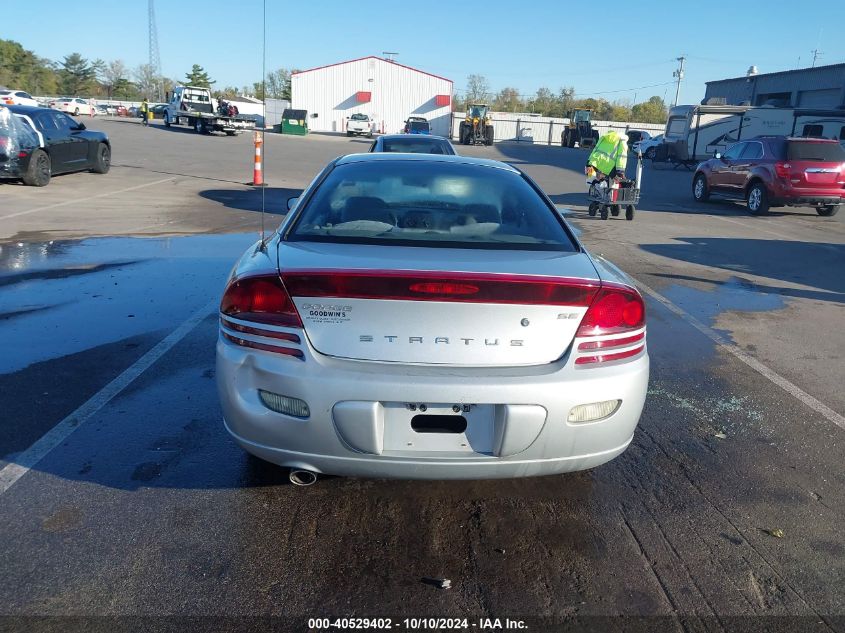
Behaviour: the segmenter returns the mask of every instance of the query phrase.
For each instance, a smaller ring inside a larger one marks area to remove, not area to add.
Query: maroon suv
[[[747,201],[749,211],[756,215],[767,213],[770,207],[785,206],[814,206],[820,216],[834,216],[845,200],[845,148],[836,140],[774,136],[761,136],[735,143],[722,154],[716,153],[715,157],[698,165],[693,180],[693,195],[697,201],[707,201],[711,195]]]

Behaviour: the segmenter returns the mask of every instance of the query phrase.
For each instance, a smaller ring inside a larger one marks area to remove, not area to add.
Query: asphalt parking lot
[[[621,457],[592,471],[525,481],[419,482],[327,478],[304,490],[288,484],[285,472],[246,457],[222,428],[213,377],[217,302],[230,266],[259,233],[263,199],[267,229],[276,227],[287,203],[336,155],[366,150],[369,140],[330,136],[266,137],[265,189],[252,188],[252,137],[198,136],[186,128],[142,127],[133,121],[93,119],[85,125],[108,132],[114,144],[111,173],[56,176],[45,189],[0,183],[0,570],[0,613],[11,630],[33,630],[36,623],[90,630],[99,622],[119,631],[125,616],[143,616],[163,627],[167,617],[225,616],[233,628],[257,616],[277,616],[282,630],[305,630],[308,618],[330,616],[417,616],[575,619],[599,616],[665,616],[649,625],[679,630],[736,630],[764,614],[773,629],[845,631],[845,391],[845,328],[845,217],[821,218],[811,209],[776,209],[767,217],[751,217],[742,206],[730,203],[695,204],[690,193],[691,172],[645,167],[642,201],[635,220],[588,218],[583,173],[584,151],[507,143],[457,151],[511,162],[528,172],[559,204],[591,252],[604,254],[638,281],[647,299],[652,370],[648,401],[633,444]],[[451,590],[434,587],[427,578],[450,578]]]

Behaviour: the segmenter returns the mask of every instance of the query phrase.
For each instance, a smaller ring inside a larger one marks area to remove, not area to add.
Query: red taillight
[[[583,365],[622,360],[639,355],[645,348],[645,307],[642,297],[635,289],[615,284],[604,284],[585,314],[575,336],[592,338],[577,345],[575,365]],[[631,332],[641,330],[629,336],[619,336],[612,338],[603,338],[609,335]]]
[[[422,282],[409,285],[409,290],[413,292],[419,293],[441,295],[470,295],[478,293],[479,289],[478,286],[468,284],[435,282]]]
[[[618,333],[641,328],[645,326],[645,307],[641,296],[636,290],[622,286],[605,284],[596,296],[583,318],[576,336],[580,337],[589,336],[597,336]]]
[[[412,272],[370,270],[366,271],[293,271],[283,274],[284,284],[293,297],[321,297],[421,301],[437,301],[505,304],[589,306],[599,287],[598,282],[579,279],[484,273],[453,273],[418,271]]]
[[[287,327],[302,328],[302,323],[295,306],[281,280],[275,275],[243,277],[230,283],[223,295],[220,310],[223,314],[240,319]]]
[[[775,166],[775,172],[777,177],[783,179],[789,179],[791,176],[791,167],[790,163],[786,162],[776,162],[774,168]]]

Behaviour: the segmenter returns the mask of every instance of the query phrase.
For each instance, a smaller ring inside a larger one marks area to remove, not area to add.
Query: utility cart
[[[636,176],[634,180],[623,178],[606,178],[601,181],[594,180],[589,183],[588,198],[590,202],[588,209],[589,216],[594,217],[599,214],[602,220],[607,220],[609,215],[618,216],[624,206],[626,220],[633,221],[636,207],[639,202],[642,171],[642,155],[640,154],[637,161]]]

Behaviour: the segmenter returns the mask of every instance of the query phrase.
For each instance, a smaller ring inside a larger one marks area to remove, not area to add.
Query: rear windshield
[[[431,139],[403,138],[404,139],[383,140],[383,152],[414,153],[445,154],[452,154],[447,145],[443,141]]]
[[[430,128],[428,122],[410,121],[408,125],[409,125],[409,130],[414,131],[426,131]]]
[[[366,121],[368,120],[368,116],[363,114],[354,114],[350,117],[352,121],[353,120],[362,121]]]
[[[680,117],[674,117],[669,120],[666,131],[666,135],[670,136],[674,135],[679,136],[684,134],[686,129],[686,118]]]
[[[577,249],[556,213],[521,175],[495,168],[465,164],[397,160],[339,165],[331,172],[299,215],[287,240],[364,243],[384,245],[434,246],[466,248],[573,251]]]
[[[845,162],[845,150],[839,143],[830,143],[790,141],[787,148],[787,158],[790,160],[809,160],[825,162]]]

